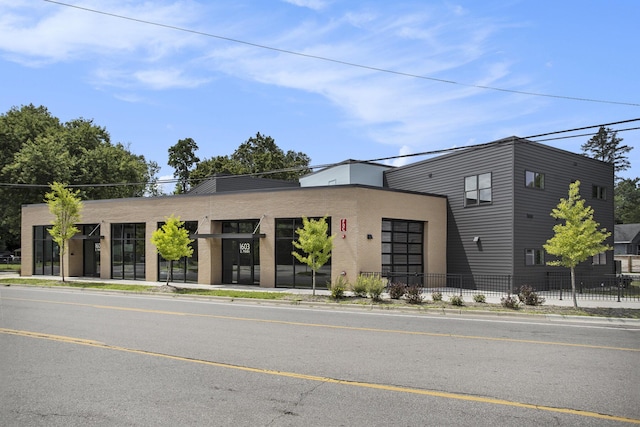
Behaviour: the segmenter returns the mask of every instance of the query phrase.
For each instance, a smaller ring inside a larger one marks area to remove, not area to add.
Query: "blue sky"
[[[640,54],[640,2],[635,0],[491,1],[408,1],[272,0],[188,1],[67,0],[68,4],[140,20],[128,20],[46,1],[30,0],[0,0],[0,113],[27,104],[43,105],[63,121],[84,117],[109,130],[113,141],[129,144],[132,151],[160,164],[162,176],[172,176],[167,150],[180,139],[191,137],[198,143],[200,159],[229,154],[256,132],[271,136],[282,149],[305,152],[316,166],[351,159],[366,160],[487,142],[513,135],[524,137],[554,131],[640,118]],[[589,137],[543,142],[576,153]],[[640,177],[640,147],[628,154],[633,167],[623,177]],[[619,132],[627,145],[639,146],[640,130]],[[611,127],[621,129],[640,126],[639,121]],[[390,161],[399,165],[420,159],[412,158]],[[562,97],[594,99],[607,102],[579,101]],[[525,95],[516,91],[544,94],[554,97]],[[315,59],[309,56],[328,58],[337,62]],[[478,88],[483,85],[507,91]]]

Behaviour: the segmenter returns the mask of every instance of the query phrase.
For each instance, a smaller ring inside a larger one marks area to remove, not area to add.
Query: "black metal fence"
[[[571,298],[571,274],[553,273],[537,279],[531,277],[504,275],[429,274],[404,272],[365,272],[361,274],[382,276],[389,283],[401,283],[420,286],[424,291],[429,293],[439,291],[445,293],[456,293],[460,295],[470,295],[482,293],[487,293],[504,295],[517,294],[522,286],[530,286],[543,297],[555,299]],[[580,299],[603,300],[640,300],[640,277],[627,275],[577,275],[576,280],[576,297]]]

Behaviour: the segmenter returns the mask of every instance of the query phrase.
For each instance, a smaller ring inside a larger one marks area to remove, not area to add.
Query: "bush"
[[[433,301],[436,302],[442,301],[443,297],[442,293],[437,291],[435,292],[433,292],[431,296]]]
[[[377,301],[381,300],[381,296],[385,289],[385,285],[381,277],[376,275],[366,277],[366,290],[367,294],[372,300]]]
[[[411,285],[406,287],[405,295],[408,303],[414,304],[418,304],[422,303],[423,299],[423,291],[421,287],[417,285]]]
[[[449,302],[453,305],[456,306],[464,306],[464,301],[462,296],[456,295],[452,295],[450,298]]]
[[[367,295],[367,277],[363,275],[359,275],[357,278],[355,283],[351,285],[351,290],[356,297],[366,297]]]
[[[481,294],[477,294],[473,295],[473,300],[477,303],[486,303],[486,299],[485,295]]]
[[[503,297],[501,299],[501,305],[506,308],[514,309],[518,309],[519,308],[520,302],[515,296],[507,295],[509,296]]]
[[[395,282],[389,285],[389,294],[391,299],[398,299],[405,295],[407,286],[403,283]]]
[[[530,306],[535,306],[542,305],[546,301],[544,297],[540,297],[534,290],[531,286],[525,285],[520,288],[520,293],[518,294],[518,298],[520,302]]]
[[[327,286],[331,294],[332,298],[337,300],[343,298],[346,290],[349,286],[349,284],[345,277],[341,275],[339,275],[334,282],[327,283]]]

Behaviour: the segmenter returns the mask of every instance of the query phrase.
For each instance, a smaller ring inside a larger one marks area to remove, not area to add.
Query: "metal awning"
[[[97,235],[83,235],[77,234],[70,238],[72,239],[69,240],[99,240],[104,237],[103,236]]]
[[[213,239],[217,238],[222,239],[238,239],[236,240],[244,239],[248,240],[261,238],[265,238],[267,234],[261,233],[214,233],[210,234],[194,234],[190,235],[190,238],[195,239]]]

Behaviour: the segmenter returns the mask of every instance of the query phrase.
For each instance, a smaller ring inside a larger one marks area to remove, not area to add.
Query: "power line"
[[[332,58],[279,48],[228,37],[191,29],[140,19],[99,10],[52,0],[43,0],[46,2],[98,14],[139,23],[180,31],[249,46],[291,55],[328,62],[379,72],[414,78],[448,84],[480,89],[496,91],[530,96],[543,97],[568,100],[640,107],[640,103],[635,103],[578,97],[524,91],[458,82],[453,80],[443,79],[404,72],[350,62]]]
[[[614,122],[602,124],[583,127],[566,130],[564,130],[534,135],[523,138],[528,139],[555,134],[561,133],[565,133],[570,132],[582,130],[594,128],[606,127],[618,124],[628,123],[638,121],[640,121],[640,118],[632,119]]]
[[[354,160],[359,163],[378,162],[413,157],[426,156],[449,153],[462,150],[476,149],[493,144],[497,141],[495,141],[478,144],[440,149],[408,154],[397,155],[366,160]],[[293,167],[261,172],[239,174],[219,175],[217,179],[223,179],[239,177],[256,177],[286,172],[293,172],[307,169],[310,170],[322,169],[338,165],[341,162],[325,164]],[[81,184],[71,184],[67,186],[70,188],[83,188],[106,187],[131,186],[148,186],[168,184],[175,184],[181,180],[174,178],[147,182],[121,183]],[[612,126],[613,125],[640,121],[640,118],[632,119],[577,128],[549,132],[521,138],[517,138],[517,140],[530,140],[537,137],[554,135],[588,129]],[[43,184],[29,184],[7,183],[0,183],[0,187],[31,188],[49,188],[51,185]],[[572,138],[590,136],[597,134],[596,132],[542,139],[532,142],[537,142]],[[640,127],[629,128],[613,130],[615,132],[619,132],[635,130],[640,130]],[[210,176],[196,181],[201,182],[211,178]]]

